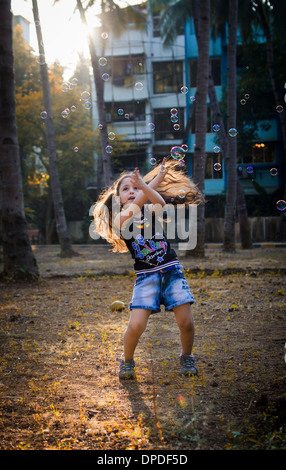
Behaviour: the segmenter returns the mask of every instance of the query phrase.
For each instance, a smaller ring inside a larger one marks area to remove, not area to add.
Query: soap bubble
[[[241,105],[245,105],[246,104],[246,100],[245,99],[241,99],[240,101]]]
[[[171,115],[170,120],[172,121],[170,122],[174,122],[173,123],[178,121],[178,119],[179,119],[177,115]]]
[[[105,66],[107,63],[107,59],[104,57],[99,58],[99,62],[98,60],[100,66]]]
[[[76,146],[72,149],[76,152],[78,152],[79,148]]]
[[[233,128],[230,128],[229,130],[229,134],[231,137],[235,137],[238,133],[237,129]]]
[[[116,138],[116,134],[114,132],[110,131],[108,134],[108,137],[110,140],[114,140]]]
[[[152,132],[153,131],[155,130],[155,124],[153,123],[149,123],[148,126]]]
[[[181,160],[184,154],[184,150],[179,146],[174,146],[173,148],[172,146],[171,153],[170,151],[172,157],[177,160]]]
[[[193,95],[191,96],[190,97],[190,102],[193,103],[196,99],[197,98]]]
[[[186,193],[184,189],[180,189],[178,192],[178,196],[182,199],[186,196]]]
[[[110,154],[111,152],[112,154],[113,149],[114,148],[110,145],[107,145],[105,148],[106,152]]]
[[[84,105],[85,109],[91,109],[92,105],[92,103],[91,102],[87,100],[88,101],[85,101]]]
[[[249,99],[250,95],[247,93],[244,95],[245,99]]]
[[[188,92],[188,87],[186,86],[182,86],[181,89],[180,88],[182,94],[187,94]]]
[[[271,176],[276,176],[278,174],[278,170],[276,168],[272,168],[271,170],[270,168],[270,172]]]
[[[108,33],[106,32],[102,32],[101,35],[102,39],[107,39],[108,37]]]
[[[73,78],[70,82],[70,83],[72,86],[76,86],[78,83],[78,79],[77,78]]]
[[[37,63],[40,65],[44,65],[46,62],[45,54],[40,53],[37,59]]]
[[[254,168],[252,166],[248,166],[246,170],[248,174],[252,174],[254,172]]]
[[[70,89],[70,84],[67,82],[63,82],[61,86],[63,92],[68,92]]]
[[[151,165],[155,165],[156,163],[156,158],[155,157],[151,157],[150,159],[150,163]]]
[[[283,106],[279,105],[276,107],[276,111],[280,113],[283,112]]]
[[[178,131],[180,129],[180,125],[178,124],[174,124],[173,127],[175,131]]]
[[[98,123],[98,127],[101,131],[103,129],[103,125],[100,123],[99,125]]]
[[[143,90],[143,86],[142,82],[136,82],[135,84],[135,88],[137,91],[141,91]]]
[[[71,111],[74,112],[75,112],[76,108],[76,106],[74,105],[71,106]]]
[[[219,146],[216,146],[213,148],[214,152],[215,153],[219,153],[221,150]]]
[[[221,163],[217,162],[215,163],[214,164],[214,170],[216,171],[220,171],[221,169]]]
[[[220,125],[218,124],[214,124],[213,126],[213,130],[214,132],[218,132],[220,129]]]
[[[125,119],[129,119],[129,114],[127,112],[125,115]]]
[[[67,118],[70,113],[70,112],[69,108],[65,108],[67,109],[63,110],[61,114],[63,118]]]
[[[82,99],[85,100],[89,99],[90,95],[90,94],[89,92],[85,90],[85,92],[84,90],[81,94]]]
[[[42,119],[46,119],[48,116],[48,115],[47,111],[42,111],[40,114],[40,115]]]
[[[108,73],[104,73],[103,75],[102,73],[102,80],[107,81],[108,81],[109,77],[109,74]]]
[[[124,114],[124,110],[121,108],[119,108],[118,111],[118,115],[120,115],[120,116]]]
[[[182,144],[181,147],[185,153],[186,151],[187,153],[188,147],[188,145],[186,144]]]
[[[178,112],[179,111],[175,108],[173,108],[170,110],[170,114],[172,115],[176,115]]]
[[[286,209],[286,201],[284,200],[281,200],[277,201],[276,205],[278,210],[283,211]]]

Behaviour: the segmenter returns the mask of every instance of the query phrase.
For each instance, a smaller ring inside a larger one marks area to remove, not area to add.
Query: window
[[[177,114],[173,116],[171,121],[171,116],[170,108],[161,108],[154,110],[155,140],[167,140],[182,139],[184,131],[184,108],[177,108]]]
[[[101,73],[107,73],[112,79],[112,84],[119,86],[130,85],[129,77],[140,74],[144,74],[145,62],[145,57],[142,55],[132,55],[128,56],[121,56],[117,57],[107,58],[107,64],[101,67]]]
[[[220,86],[221,84],[221,62],[220,58],[211,58],[210,60],[212,71],[213,78],[215,87],[216,86]],[[197,87],[197,59],[194,59],[190,61],[190,86],[193,87]]]
[[[160,16],[154,15],[153,18],[153,37],[159,37],[161,36],[160,31]]]
[[[146,160],[146,149],[139,146],[138,147],[124,154],[119,155],[114,158],[112,162],[114,173],[115,176],[119,175],[122,171],[126,170],[129,171],[133,171],[136,166],[143,173]]]
[[[106,118],[108,123],[111,122],[134,121],[145,121],[145,101],[137,101],[133,101],[125,102],[109,103],[111,102],[105,104],[106,108]]]
[[[153,85],[154,93],[179,93],[180,89],[183,84],[183,61],[172,61],[168,62],[153,62]]]
[[[275,161],[275,143],[271,142],[264,143],[260,142],[258,143],[254,143],[239,159],[239,163],[270,163]]]

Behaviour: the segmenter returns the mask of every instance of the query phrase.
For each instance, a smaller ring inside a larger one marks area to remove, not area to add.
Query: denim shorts
[[[156,313],[161,311],[160,305],[164,305],[166,310],[170,310],[177,306],[187,303],[194,303],[194,298],[190,291],[188,284],[181,268],[177,267],[167,271],[160,271],[148,274],[138,274],[134,287],[132,300],[130,304],[130,310],[138,308],[152,310],[152,313]]]

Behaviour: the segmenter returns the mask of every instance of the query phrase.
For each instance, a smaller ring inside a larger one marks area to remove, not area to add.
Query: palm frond
[[[151,13],[157,13],[171,6],[172,6],[173,2],[175,4],[177,3],[176,0],[172,2],[169,1],[171,0],[148,0],[148,8]]]
[[[160,21],[160,29],[162,38],[165,45],[169,45],[173,43],[178,34],[178,31],[184,27],[187,17],[191,17],[191,9],[190,2],[185,0],[179,0],[174,4],[165,9],[162,13]]]
[[[131,24],[135,24],[137,29],[146,29],[147,25],[147,18],[141,10],[135,6],[130,5],[125,8],[121,8],[111,0],[108,0],[108,8],[104,13],[102,17],[105,26],[112,30],[113,34],[118,37],[125,29],[126,25]]]

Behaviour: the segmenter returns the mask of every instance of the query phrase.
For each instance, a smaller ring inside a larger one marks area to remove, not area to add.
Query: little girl
[[[194,324],[190,306],[194,301],[176,254],[167,240],[162,227],[158,222],[158,217],[166,203],[176,204],[199,204],[205,200],[195,185],[184,172],[176,160],[167,160],[164,157],[162,165],[158,165],[142,179],[138,169],[131,173],[124,172],[112,186],[101,194],[95,206],[94,213],[94,222],[97,233],[113,245],[113,251],[125,252],[129,250],[135,261],[134,267],[137,277],[134,287],[132,300],[130,304],[130,317],[128,326],[124,336],[124,359],[120,359],[120,368],[119,375],[120,379],[135,378],[135,372],[134,353],[139,340],[146,327],[149,315],[160,311],[160,304],[164,305],[166,310],[173,310],[180,332],[182,351],[180,358],[182,375],[188,375],[197,374],[192,351],[194,336]],[[112,200],[119,197],[119,208],[118,213],[112,214]],[[118,231],[120,237],[113,237],[115,227]]]

